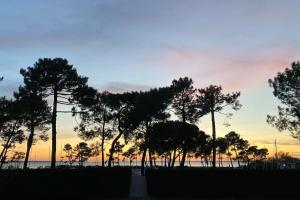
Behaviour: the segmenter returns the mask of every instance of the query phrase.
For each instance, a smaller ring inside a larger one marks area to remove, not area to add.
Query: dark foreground
[[[140,199],[184,199],[188,198],[203,199],[254,199],[300,199],[299,184],[297,183],[300,179],[300,171],[292,170],[287,171],[281,170],[248,170],[218,169],[214,170],[210,169],[166,169],[146,170],[146,176],[148,196]],[[81,169],[58,169],[52,170],[48,169],[30,170],[6,170],[0,171],[0,199],[95,199],[130,199],[129,194],[131,183],[131,168],[83,168]]]
[[[300,191],[299,187],[300,171],[296,170],[245,170],[219,169],[215,170],[209,169],[176,169],[172,170],[168,169],[161,169],[159,170],[148,170],[146,174],[148,191],[149,196],[158,197],[205,198],[234,198],[238,199],[243,198],[283,198],[281,199],[290,198],[300,199]]]
[[[90,169],[87,168],[83,169],[58,169],[52,170],[48,169],[30,170],[22,171],[24,170],[6,170],[0,171],[0,199],[41,199],[39,200],[48,199],[82,199],[105,198],[123,198],[128,197],[130,184],[131,170],[128,168],[111,168],[113,169],[106,168]]]

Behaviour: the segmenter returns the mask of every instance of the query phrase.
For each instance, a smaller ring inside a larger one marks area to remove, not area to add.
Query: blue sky
[[[284,144],[295,144],[296,141],[290,138],[287,133],[279,133],[273,128],[266,124],[265,117],[267,113],[276,113],[277,102],[267,84],[267,80],[299,58],[300,48],[300,30],[299,26],[300,14],[298,10],[300,6],[300,1],[240,0],[233,1],[163,0],[99,0],[73,1],[59,0],[47,1],[31,0],[23,1],[12,0],[0,2],[0,74],[6,78],[0,85],[0,95],[9,95],[21,84],[22,78],[18,73],[20,68],[31,66],[38,58],[49,57],[60,57],[67,58],[78,70],[80,74],[88,76],[91,85],[101,90],[108,89],[113,91],[136,90],[146,89],[152,87],[169,85],[173,79],[183,76],[193,77],[196,87],[203,87],[209,84],[222,84],[226,91],[233,91],[240,90],[242,94],[241,100],[244,105],[241,111],[237,112],[231,121],[232,126],[228,128],[222,126],[222,117],[220,117],[219,134],[223,135],[231,129],[236,130],[252,140],[262,144],[272,143],[276,137]],[[76,137],[72,132],[73,126],[61,127],[61,137],[67,136]],[[200,125],[210,134],[209,120],[202,119]],[[68,121],[71,125],[74,120],[70,117],[62,117],[61,123]]]

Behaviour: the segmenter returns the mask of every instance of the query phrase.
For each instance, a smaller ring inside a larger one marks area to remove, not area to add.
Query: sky
[[[279,150],[287,151],[296,156],[300,155],[300,144],[286,132],[280,132],[266,123],[266,114],[275,114],[279,102],[272,94],[272,90],[268,85],[268,79],[274,77],[279,72],[290,66],[291,62],[299,60],[300,46],[300,15],[299,11],[300,1],[296,0],[279,1],[275,0],[229,0],[225,1],[209,0],[126,0],[54,0],[50,1],[30,0],[25,1],[12,0],[0,2],[0,75],[6,78],[0,84],[0,96],[9,96],[23,83],[19,70],[33,65],[40,58],[51,58],[60,57],[68,59],[77,69],[79,74],[89,77],[89,84],[97,89],[118,92],[134,90],[146,90],[153,87],[170,85],[173,79],[186,76],[193,78],[195,87],[200,88],[211,84],[222,85],[225,92],[241,91],[242,110],[234,112],[229,128],[223,125],[227,119],[221,114],[217,115],[217,135],[222,136],[233,130],[257,146],[269,148],[272,155],[275,138],[277,141]],[[67,142],[76,143],[80,141],[73,129],[77,121],[69,115],[61,114],[58,118],[58,148]],[[45,143],[39,142],[33,149],[35,160],[48,159],[50,142]],[[211,134],[209,117],[204,117],[198,124],[201,129]]]

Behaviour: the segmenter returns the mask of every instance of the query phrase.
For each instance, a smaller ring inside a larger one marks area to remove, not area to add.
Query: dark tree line
[[[46,141],[48,138],[47,131],[51,129],[52,152],[51,157],[51,167],[54,168],[56,164],[56,134],[57,113],[70,113],[74,116],[80,117],[80,123],[74,129],[81,139],[86,141],[95,140],[100,141],[92,147],[83,142],[74,147],[68,144],[64,148],[69,165],[76,159],[82,164],[91,156],[101,154],[101,165],[110,167],[122,156],[130,159],[130,163],[140,155],[142,174],[146,163],[152,167],[157,165],[157,160],[163,160],[165,167],[174,167],[177,160],[183,168],[186,164],[186,160],[192,157],[200,159],[206,166],[216,167],[218,158],[219,166],[223,165],[222,161],[224,155],[231,161],[235,159],[240,167],[242,162],[249,164],[252,160],[265,159],[268,153],[266,149],[259,149],[255,146],[250,146],[248,141],[241,138],[239,134],[231,132],[224,137],[217,137],[216,114],[221,112],[228,107],[238,111],[241,107],[239,100],[240,92],[224,93],[221,86],[211,85],[205,88],[195,88],[192,79],[186,77],[173,80],[170,86],[155,88],[145,91],[136,91],[120,93],[112,93],[108,91],[100,91],[88,85],[88,78],[78,74],[74,66],[68,63],[66,59],[57,58],[53,59],[39,59],[33,66],[19,71],[24,79],[24,83],[14,95],[14,99],[8,99],[3,96],[0,100],[0,135],[3,148],[0,155],[1,167],[7,158],[7,154],[17,144],[27,140],[27,148],[25,156],[24,169],[26,169],[31,147],[39,139]],[[197,127],[200,118],[210,114],[212,130],[211,137]],[[269,83],[279,87],[283,81],[279,78]],[[276,90],[276,95],[280,95],[280,91],[289,90],[285,88]],[[276,118],[270,117],[270,121],[279,123]],[[285,112],[298,112],[291,108]],[[125,145],[129,146],[126,151],[122,152]],[[297,130],[293,122],[292,131]],[[299,64],[295,64],[294,68],[298,68]],[[64,110],[60,110],[63,106]]]

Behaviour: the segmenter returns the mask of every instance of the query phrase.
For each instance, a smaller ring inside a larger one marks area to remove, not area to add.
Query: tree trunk
[[[184,167],[185,162],[187,153],[187,151],[188,150],[184,149],[183,150],[182,158],[180,163],[180,167]]]
[[[234,147],[235,151],[234,149],[238,163],[239,168],[240,167],[240,163],[238,155],[236,148],[237,147]]]
[[[174,167],[176,158],[176,149],[174,149],[173,154],[172,165],[170,166]]]
[[[57,113],[57,99],[58,97],[57,90],[54,86],[54,99],[53,104],[52,121],[52,146],[51,163],[51,168],[55,168],[56,164],[56,136],[57,132],[56,129]]]
[[[105,163],[104,153],[104,149],[105,135],[105,126],[106,122],[105,124],[106,117],[105,119],[105,115],[104,113],[103,118],[102,131],[101,146],[101,153],[102,167],[104,167]]]
[[[223,158],[221,154],[221,167],[223,167]]]
[[[212,167],[215,168],[216,166],[216,133],[215,120],[214,111],[215,110],[211,109],[211,113],[212,127],[212,135],[213,139],[212,137],[213,154]]]
[[[157,166],[156,162],[156,158],[154,154],[153,158],[153,162],[155,167]]]
[[[31,126],[31,130],[29,131],[31,131],[28,139],[27,144],[26,154],[24,162],[23,169],[26,169],[27,167],[29,156],[31,148],[33,143],[34,133],[34,128],[32,124]]]
[[[152,169],[153,168],[152,155],[150,148],[148,148],[149,152],[149,158],[150,168]]]
[[[113,140],[110,150],[110,153],[108,163],[108,167],[111,167],[112,159],[113,161],[113,156],[115,149],[115,145],[118,140],[119,140],[122,135],[122,132],[119,131],[119,133],[117,137]]]
[[[168,166],[170,169],[171,165],[171,153],[169,151],[168,156]]]
[[[8,151],[8,145],[5,149],[4,153],[1,159],[0,169],[2,169],[4,163],[5,163],[7,151]]]
[[[233,168],[233,164],[230,154],[230,153],[228,149],[228,154],[232,168]]]
[[[145,142],[142,156],[141,163],[141,173],[144,177],[145,173],[145,163],[147,150],[147,146]]]
[[[106,166],[105,165],[104,150],[104,146],[105,138],[103,133],[101,140],[101,153],[102,167]]]
[[[2,150],[2,151],[0,155],[0,159],[2,159],[2,157],[3,157],[5,152],[9,145],[11,138],[12,137],[9,137],[5,145]]]

